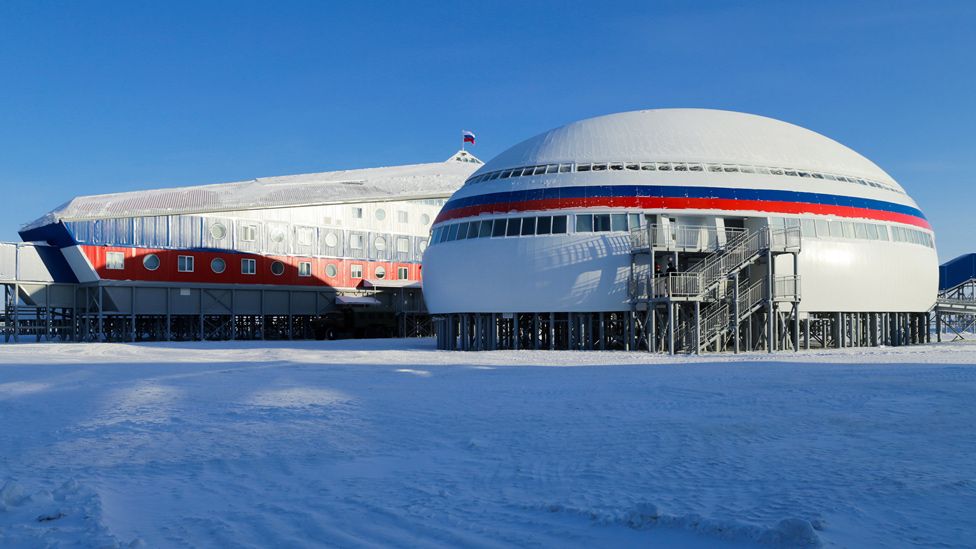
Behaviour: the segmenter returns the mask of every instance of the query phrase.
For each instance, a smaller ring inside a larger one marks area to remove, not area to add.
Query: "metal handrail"
[[[785,275],[774,277],[773,291],[774,299],[781,301],[797,301],[800,295],[800,275]]]
[[[653,297],[682,297],[686,298],[699,296],[702,292],[700,275],[693,273],[672,272],[655,278],[653,282]]]
[[[720,230],[713,226],[697,226],[679,225],[671,227],[669,231],[665,231],[662,225],[655,224],[630,228],[631,245],[633,249],[639,249],[648,248],[648,234],[653,235],[653,247],[665,250],[676,250],[717,251],[728,246],[731,241],[746,233],[746,229],[731,227],[725,228],[722,232],[725,236],[726,241],[723,246],[718,237]]]
[[[761,278],[739,293],[738,298],[738,311],[740,318],[735,320],[741,320],[741,315],[745,314],[755,306],[761,303],[767,299],[766,284],[765,278]]]

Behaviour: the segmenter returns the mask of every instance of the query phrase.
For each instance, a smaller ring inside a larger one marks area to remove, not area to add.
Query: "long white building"
[[[933,231],[915,202],[890,175],[862,155],[818,133],[784,122],[744,113],[699,109],[665,109],[621,113],[584,120],[548,131],[511,147],[478,169],[449,200],[434,223],[431,244],[424,256],[425,295],[430,311],[440,315],[442,348],[550,347],[555,348],[626,348],[645,345],[653,349],[797,348],[804,345],[903,343],[923,338],[922,316],[937,299],[938,267]]]

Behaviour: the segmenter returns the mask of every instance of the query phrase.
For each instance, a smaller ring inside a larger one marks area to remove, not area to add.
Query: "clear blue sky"
[[[580,118],[640,108],[699,107],[738,110],[786,120],[828,135],[873,159],[906,187],[935,226],[942,260],[976,249],[973,215],[976,192],[976,1],[660,2],[262,2],[48,2],[6,0],[0,10],[0,240],[17,240],[16,229],[75,195],[246,179],[261,176],[440,160],[455,152],[462,127],[478,132],[475,153],[485,160],[523,138]]]

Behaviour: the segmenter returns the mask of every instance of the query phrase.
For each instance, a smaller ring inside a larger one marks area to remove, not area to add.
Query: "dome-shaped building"
[[[613,114],[575,122],[518,143],[479,168],[449,200],[433,224],[431,245],[424,254],[425,300],[441,324],[439,346],[446,348],[633,348],[678,349],[773,348],[909,342],[924,337],[923,314],[936,301],[938,270],[933,231],[915,202],[894,179],[868,159],[827,137],[788,123],[750,114],[702,109],[660,109]]]

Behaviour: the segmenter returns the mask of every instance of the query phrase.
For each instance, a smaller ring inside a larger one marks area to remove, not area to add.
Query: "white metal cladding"
[[[484,173],[507,168],[565,163],[634,162],[693,162],[783,167],[856,176],[882,181],[900,189],[896,181],[873,162],[845,146],[816,132],[778,120],[744,113],[705,109],[660,109],[618,113],[574,122],[523,141],[500,154],[484,165],[475,173]]]
[[[491,179],[459,189],[453,199],[505,191],[612,185],[649,185],[814,192],[875,199],[915,207],[915,203],[888,174],[855,152],[819,134],[786,123],[745,114],[714,111],[680,109],[616,114],[570,124],[520,143],[487,163],[477,175],[524,166],[546,166],[545,172],[517,178]],[[432,313],[467,312],[589,312],[630,310],[628,288],[630,246],[625,235],[612,233],[575,233],[571,228],[569,234],[497,238],[448,239],[430,247],[424,255],[425,298]],[[816,228],[823,222],[827,237],[805,238],[799,258],[799,275],[803,278],[801,312],[922,312],[934,303],[938,280],[938,264],[931,232],[873,219],[840,218],[803,212],[791,220]],[[610,161],[711,162],[789,167],[824,173],[842,173],[884,182],[901,192],[846,181],[767,174],[760,177],[745,171],[699,171],[649,170],[559,171],[549,173],[548,165]],[[742,219],[749,230],[759,230],[780,215],[762,211],[730,211],[720,208],[647,210],[593,207],[588,209],[564,208],[560,214],[619,213],[659,214],[676,219],[678,225],[722,224],[721,219]],[[435,237],[444,235],[444,229],[473,219],[464,217],[439,223],[434,228]],[[536,211],[490,214],[489,218],[536,216]],[[792,265],[776,263],[776,276],[792,273]]]
[[[242,182],[77,197],[34,222],[25,225],[25,230],[61,220],[134,217],[275,208],[324,204],[446,197],[459,188],[465,179],[480,165],[480,161],[471,163],[469,154],[466,161],[456,161],[456,156],[444,162],[263,178]]]

